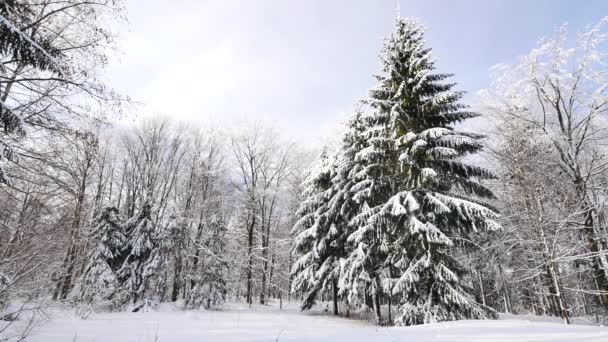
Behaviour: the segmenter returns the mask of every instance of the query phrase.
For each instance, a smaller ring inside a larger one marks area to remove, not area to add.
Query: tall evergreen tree
[[[186,307],[191,308],[198,308],[202,306],[209,309],[224,302],[227,290],[226,285],[226,273],[228,265],[224,255],[225,249],[225,241],[226,225],[223,217],[216,217],[209,226],[204,237],[197,248],[199,252],[200,267],[198,267],[196,272],[190,276],[190,282],[192,286],[186,299]]]
[[[294,290],[304,290],[305,294],[301,309],[310,309],[320,294],[325,291],[332,290],[333,306],[334,314],[338,315],[338,297],[347,295],[343,290],[340,294],[339,288],[343,265],[348,253],[346,240],[349,235],[349,220],[356,212],[357,205],[354,201],[350,189],[353,184],[352,174],[358,172],[354,159],[356,152],[364,145],[361,138],[362,126],[361,115],[358,110],[354,117],[348,124],[348,130],[345,134],[340,148],[336,154],[330,158],[324,150],[316,166],[312,168],[306,181],[305,200],[302,204],[299,211],[301,217],[294,229],[300,231],[294,247],[302,256],[293,269],[293,273],[296,277],[294,283]]]
[[[94,227],[91,232],[91,242],[92,248],[88,256],[88,261],[82,274],[71,293],[70,297],[74,300],[80,303],[99,303],[104,301],[113,300],[116,293],[120,286],[116,273],[120,266],[121,252],[126,241],[124,233],[124,226],[118,209],[114,207],[107,207],[101,212]]]
[[[436,73],[429,49],[424,47],[423,30],[414,19],[397,18],[395,30],[385,42],[381,56],[382,74],[377,76],[378,86],[371,90],[368,104],[372,112],[365,118],[367,145],[355,158],[365,168],[357,176],[355,197],[365,208],[350,222],[358,229],[348,238],[356,247],[349,272],[358,278],[368,282],[374,295],[377,317],[380,321],[380,296],[398,294],[400,298],[398,324],[416,324],[457,319],[485,317],[487,313],[469,293],[462,279],[464,270],[456,259],[459,247],[467,248],[467,234],[487,229],[495,229],[498,225],[492,220],[497,214],[488,206],[473,198],[490,198],[493,194],[478,181],[493,177],[492,173],[482,168],[464,163],[462,157],[481,150],[480,135],[456,131],[453,125],[466,119],[478,116],[459,103],[463,93],[453,90],[454,84],[445,82],[451,75]]]
[[[126,297],[130,299],[133,303],[143,300],[147,302],[157,295],[156,286],[156,282],[160,281],[159,276],[159,270],[163,263],[163,256],[161,243],[165,237],[164,231],[160,230],[152,219],[152,206],[147,200],[143,206],[141,211],[138,215],[127,222],[128,242],[127,246],[128,254],[119,272],[119,276],[123,284],[123,288]]]
[[[167,224],[156,224],[152,237],[153,248],[143,270],[143,277],[146,281],[146,294],[148,299],[153,299],[156,301],[162,301],[166,294],[169,265],[169,260],[172,250],[176,246],[177,226],[177,216],[173,212],[170,216]]]
[[[353,186],[356,184],[355,177],[362,170],[361,166],[355,160],[357,153],[364,147],[365,141],[362,135],[364,128],[361,111],[357,109],[353,117],[348,123],[347,130],[344,135],[340,146],[332,161],[331,176],[331,191],[328,195],[328,201],[327,210],[323,213],[322,217],[328,224],[330,228],[325,233],[325,242],[327,246],[323,262],[318,272],[319,278],[324,279],[326,289],[330,283],[333,290],[334,308],[334,313],[338,314],[338,301],[339,296],[347,301],[347,311],[354,298],[349,298],[348,288],[344,286],[344,271],[347,267],[347,258],[353,249],[347,243],[348,236],[352,233],[352,226],[348,223],[358,212],[361,205],[354,200]]]
[[[323,288],[323,279],[320,279],[318,272],[323,261],[322,256],[326,250],[325,236],[321,233],[329,230],[328,222],[321,217],[327,209],[328,201],[328,194],[331,190],[331,163],[325,147],[321,154],[308,171],[304,183],[303,200],[296,214],[299,218],[292,230],[294,240],[292,250],[301,256],[293,265],[291,272],[293,276],[292,291],[302,293],[303,300],[301,306],[303,310],[311,308],[314,304],[318,294]]]

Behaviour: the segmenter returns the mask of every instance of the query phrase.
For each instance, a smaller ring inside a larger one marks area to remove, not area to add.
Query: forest
[[[0,342],[20,324],[18,340],[24,340],[34,326],[31,316],[59,303],[74,309],[82,320],[97,312],[149,312],[168,302],[184,310],[220,310],[225,303],[241,303],[247,306],[298,303],[300,310],[318,309],[345,318],[367,312],[378,326],[406,326],[467,319],[497,319],[500,313],[559,317],[565,324],[582,317],[594,325],[608,325],[608,44],[608,17],[573,35],[566,26],[511,64],[500,64],[491,70],[492,84],[477,94],[478,103],[470,107],[455,75],[437,67],[435,56],[425,38],[425,29],[419,20],[398,15],[378,50],[360,52],[379,56],[379,66],[366,97],[353,101],[351,113],[334,137],[314,147],[295,142],[269,122],[252,119],[233,127],[195,125],[163,115],[132,117],[136,101],[113,89],[102,75],[118,37],[114,25],[128,19],[122,0],[1,0],[0,9]]]

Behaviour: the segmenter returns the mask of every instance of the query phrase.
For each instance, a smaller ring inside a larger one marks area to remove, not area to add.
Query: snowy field
[[[245,306],[231,305],[220,311],[181,311],[167,305],[157,312],[96,314],[85,320],[75,317],[73,312],[60,311],[42,325],[28,338],[27,342],[64,342],[68,341],[91,342],[184,342],[217,341],[225,342],[242,341],[403,341],[411,342],[448,341],[573,341],[608,342],[608,328],[579,325],[566,326],[556,322],[545,322],[517,317],[492,321],[462,321],[411,327],[377,327],[370,323],[361,320],[340,318],[316,313],[301,313],[293,303],[281,311],[276,307],[255,307],[251,310]]]

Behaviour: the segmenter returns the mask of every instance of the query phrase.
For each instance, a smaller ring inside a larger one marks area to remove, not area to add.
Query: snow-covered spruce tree
[[[484,318],[491,314],[486,308],[477,303],[462,280],[464,270],[455,258],[460,248],[466,248],[467,234],[499,227],[492,219],[496,216],[495,212],[475,198],[490,198],[493,194],[478,181],[493,176],[488,170],[463,163],[462,157],[481,150],[480,135],[456,131],[451,125],[479,115],[467,110],[465,105],[459,103],[463,93],[453,90],[453,84],[443,82],[451,75],[434,73],[435,66],[428,49],[424,47],[423,31],[416,20],[397,18],[395,30],[385,42],[381,55],[382,75],[376,76],[379,83],[370,93],[366,135],[368,146],[357,154],[356,160],[366,168],[356,176],[360,180],[354,188],[357,200],[364,204],[364,209],[351,222],[358,228],[349,238],[349,242],[356,245],[351,271],[370,284],[374,297],[377,319],[381,320],[379,307],[383,294],[398,295],[400,300],[397,324],[407,325],[468,318]]]
[[[114,207],[107,207],[101,213],[97,219],[95,225],[92,230],[90,239],[92,248],[88,255],[88,260],[85,269],[70,294],[70,299],[75,302],[80,303],[100,304],[107,301],[112,301],[120,286],[116,273],[120,266],[121,252],[126,241],[124,233],[124,224],[118,209]]]
[[[291,232],[294,237],[292,249],[300,257],[293,265],[291,271],[293,278],[291,292],[301,292],[303,299],[301,305],[302,310],[309,309],[314,305],[318,294],[323,288],[323,281],[319,277],[318,272],[322,262],[320,253],[325,252],[326,245],[324,237],[321,233],[329,230],[331,226],[326,226],[327,222],[321,219],[322,214],[327,210],[328,200],[328,195],[331,191],[331,169],[330,158],[324,146],[322,153],[308,170],[303,185],[303,200],[296,214],[299,218]]]
[[[349,129],[344,135],[336,161],[335,174],[332,178],[333,186],[337,195],[331,200],[332,208],[339,208],[342,226],[341,232],[345,235],[344,248],[346,255],[341,263],[339,284],[340,294],[346,301],[347,310],[365,304],[369,309],[373,306],[369,299],[370,284],[367,278],[361,277],[363,264],[362,249],[357,250],[358,246],[352,242],[351,236],[358,228],[350,222],[366,207],[366,203],[360,199],[363,192],[360,191],[365,184],[360,182],[365,176],[366,167],[357,159],[357,155],[367,146],[367,140],[364,134],[367,129],[365,117],[360,109],[355,112],[354,116],[349,122]]]
[[[147,281],[146,288],[146,299],[152,299],[159,302],[163,300],[165,296],[167,288],[167,282],[169,266],[169,260],[172,251],[176,244],[177,228],[177,217],[175,213],[172,213],[169,218],[168,223],[164,225],[160,224],[155,225],[155,229],[152,240],[154,247],[144,268],[143,278]]]
[[[338,297],[347,298],[347,292],[339,291],[342,267],[348,254],[346,242],[349,232],[349,220],[356,212],[357,205],[354,201],[350,189],[353,184],[351,174],[355,169],[354,157],[363,144],[361,137],[362,127],[361,115],[358,110],[353,119],[348,122],[348,130],[345,134],[339,150],[330,158],[324,150],[317,163],[311,168],[308,178],[305,182],[305,193],[306,199],[302,204],[298,214],[302,216],[294,228],[302,232],[296,240],[294,247],[302,256],[293,269],[296,280],[293,285],[306,286],[302,309],[310,309],[321,292],[332,289],[333,307],[334,314],[338,315]],[[304,281],[300,282],[301,274],[305,274]],[[293,290],[303,290],[299,286]]]
[[[186,303],[186,308],[200,308],[202,305],[206,310],[219,305],[225,301],[227,289],[226,286],[226,275],[228,264],[225,258],[225,244],[226,224],[223,217],[216,217],[206,230],[205,235],[200,241],[200,245],[195,247],[198,251],[200,267],[198,267],[196,273],[189,276],[192,287],[187,296]]]
[[[349,286],[345,286],[343,271],[348,268],[347,257],[352,253],[352,248],[347,244],[347,240],[352,232],[352,226],[348,223],[358,212],[361,206],[354,199],[352,188],[356,183],[355,176],[362,170],[360,164],[356,163],[355,158],[357,154],[365,146],[365,140],[362,135],[364,128],[361,111],[357,109],[349,122],[341,144],[332,161],[331,176],[331,190],[326,211],[322,215],[322,219],[329,223],[329,230],[324,232],[326,249],[324,253],[325,257],[317,274],[319,279],[325,279],[324,283],[326,288],[330,283],[333,289],[334,305],[334,313],[338,315],[337,300],[338,296],[346,301],[347,315],[351,306],[356,303],[355,296],[350,296]]]
[[[156,286],[163,281],[161,272],[164,264],[165,266],[167,246],[162,243],[170,240],[167,236],[167,228],[162,229],[151,219],[152,206],[147,200],[143,206],[141,211],[138,215],[127,222],[128,242],[127,246],[128,254],[119,272],[119,279],[121,280],[125,298],[128,298],[133,304],[143,301],[143,305],[152,305],[153,302],[160,300],[160,290],[162,290],[162,286]]]

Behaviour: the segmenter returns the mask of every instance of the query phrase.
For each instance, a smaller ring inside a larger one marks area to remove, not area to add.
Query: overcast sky
[[[369,0],[307,0],[303,1],[275,0],[128,0],[129,28],[121,35],[121,59],[112,61],[108,74],[111,83],[118,90],[145,104],[138,111],[140,115],[161,114],[195,122],[231,125],[243,119],[269,121],[286,135],[297,141],[314,144],[345,118],[356,100],[363,97],[374,83],[371,75],[379,70],[378,54],[384,37],[392,31],[398,0],[377,1]],[[529,51],[541,37],[551,35],[565,21],[573,32],[595,22],[608,14],[608,0],[563,1],[559,0],[401,0],[401,14],[418,18],[427,28],[427,41],[438,61],[439,71],[453,73],[460,89],[472,94],[489,85],[488,71],[494,64],[514,61],[516,57]],[[473,96],[467,96],[466,101],[474,101]]]

